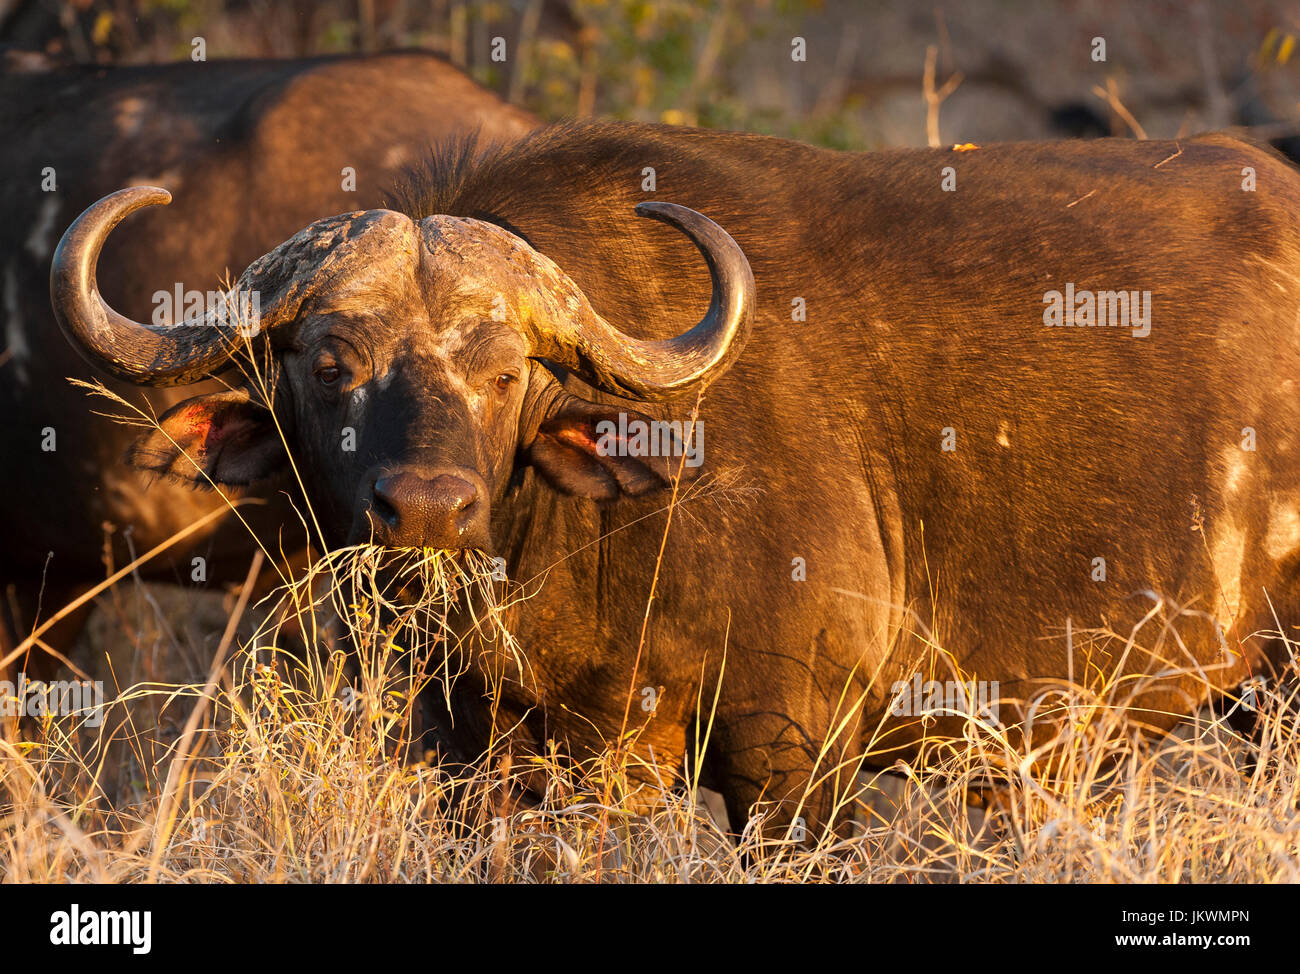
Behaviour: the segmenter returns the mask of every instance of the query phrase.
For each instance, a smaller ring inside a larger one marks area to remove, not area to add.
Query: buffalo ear
[[[246,391],[236,390],[200,396],[182,402],[165,412],[155,428],[137,440],[128,451],[127,461],[138,468],[166,476],[191,486],[209,487],[213,484],[244,485],[272,476],[286,460],[283,442],[269,409],[251,400]]]
[[[635,496],[670,487],[680,468],[683,482],[692,479],[698,471],[698,453],[682,461],[684,445],[680,437],[674,435],[668,455],[648,455],[645,446],[653,437],[637,442],[635,432],[640,429],[650,429],[651,420],[641,413],[624,408],[601,405],[570,397],[563,408],[540,424],[536,436],[526,451],[531,464],[552,487],[561,492],[602,501],[613,501],[622,496]]]

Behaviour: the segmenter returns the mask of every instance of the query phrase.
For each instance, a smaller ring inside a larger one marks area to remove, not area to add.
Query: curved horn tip
[[[55,288],[60,278],[81,270],[70,265],[67,258],[70,251],[89,241],[93,253],[93,261],[98,259],[99,249],[108,233],[126,217],[140,209],[153,205],[168,205],[172,200],[171,192],[161,187],[143,185],[127,187],[113,192],[89,205],[66,229],[55,249],[51,266],[51,285]],[[98,244],[86,239],[87,235],[100,237]]]
[[[98,202],[103,203],[109,200],[125,200],[133,204],[131,209],[152,205],[169,205],[172,200],[172,194],[165,188],[149,185],[138,185],[124,188],[109,194]]]
[[[689,208],[679,204],[656,200],[638,203],[635,207],[635,213],[639,216],[666,222],[675,223],[680,215],[688,215],[702,216]]]
[[[738,244],[723,227],[707,216],[684,205],[665,201],[645,201],[635,205],[635,212],[639,216],[655,220],[680,230],[693,240],[712,264],[717,255],[711,251],[732,250],[744,265],[744,275],[750,276],[750,269]]]
[[[146,184],[138,184],[125,187],[108,196],[115,196],[121,194],[142,195],[147,194],[151,197],[159,199],[165,203],[170,203],[172,196],[169,190],[162,187]]]
[[[122,192],[139,191],[147,192],[155,195],[169,203],[172,198],[170,191],[163,187],[143,183],[125,187]]]

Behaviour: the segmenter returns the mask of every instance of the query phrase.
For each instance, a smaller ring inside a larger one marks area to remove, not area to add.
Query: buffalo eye
[[[519,380],[516,374],[508,372],[504,372],[497,375],[493,381],[493,385],[496,391],[501,394],[505,394],[509,389],[512,384]]]
[[[313,371],[315,378],[324,386],[330,388],[336,386],[344,374],[343,369],[333,362],[324,362],[318,364]]]

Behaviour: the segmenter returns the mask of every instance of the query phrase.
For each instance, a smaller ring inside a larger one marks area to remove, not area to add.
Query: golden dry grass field
[[[503,740],[471,768],[445,766],[434,753],[411,753],[415,690],[452,679],[462,666],[436,631],[463,585],[491,588],[442,553],[410,551],[406,570],[420,594],[389,626],[379,622],[389,591],[377,584],[375,548],[336,553],[285,591],[254,606],[245,591],[208,595],[126,579],[102,596],[83,640],[89,674],[109,687],[103,723],[53,715],[27,720],[0,743],[0,877],[7,882],[785,882],[968,883],[975,882],[1262,883],[1300,880],[1299,744],[1292,702],[1265,691],[1255,701],[1265,728],[1259,745],[1248,743],[1208,711],[1189,719],[1172,735],[1150,738],[1129,716],[1124,683],[1064,688],[1038,705],[1052,732],[1017,745],[1000,729],[970,718],[960,739],[933,739],[913,764],[862,774],[841,800],[854,817],[853,835],[763,836],[755,818],[737,835],[700,789],[645,786],[646,773],[629,774],[630,748],[612,743],[603,757],[578,767],[559,755],[515,765]],[[535,787],[540,770],[545,796],[535,808],[510,803],[511,782],[527,772]],[[509,646],[507,604],[479,619]],[[313,651],[286,654],[289,621]],[[341,625],[360,650],[353,659],[338,647]]]

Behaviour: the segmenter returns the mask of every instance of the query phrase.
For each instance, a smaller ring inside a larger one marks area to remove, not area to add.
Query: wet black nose
[[[379,477],[374,486],[372,508],[375,540],[393,547],[434,547],[455,549],[480,546],[485,539],[486,518],[476,485],[464,477],[446,473],[428,478],[407,471]]]

